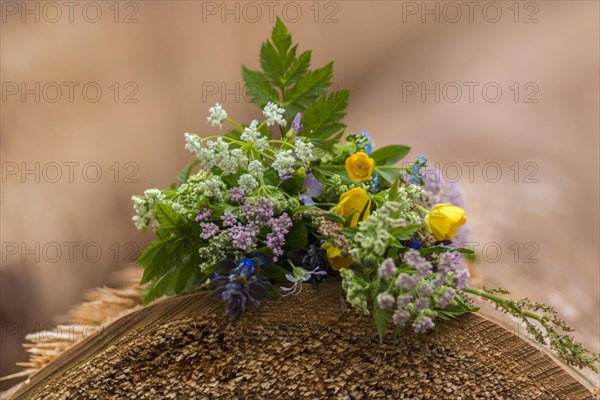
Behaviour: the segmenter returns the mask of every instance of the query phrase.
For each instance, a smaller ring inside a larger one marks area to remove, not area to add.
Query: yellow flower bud
[[[436,240],[451,240],[456,235],[458,228],[466,223],[465,211],[461,208],[448,203],[444,204],[436,204],[425,217],[425,223]]]
[[[341,197],[338,204],[334,210],[335,213],[346,219],[352,215],[351,224],[349,224],[353,227],[357,226],[361,213],[365,210],[363,217],[363,220],[367,218],[370,214],[371,200],[366,190],[362,188],[354,188],[344,193]]]
[[[351,257],[346,257],[342,255],[340,249],[336,246],[335,246],[328,242],[326,242],[320,247],[327,251],[327,256],[329,263],[334,270],[339,270],[344,268],[348,268],[352,263],[353,261]]]
[[[348,175],[353,181],[362,182],[369,180],[371,178],[373,171],[375,167],[375,161],[371,158],[364,152],[358,152],[346,159],[345,166]]]

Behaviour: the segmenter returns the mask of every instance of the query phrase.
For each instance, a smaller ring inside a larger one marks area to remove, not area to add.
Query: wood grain
[[[543,352],[507,329],[480,315],[472,314],[444,323],[438,332],[419,336],[409,333],[396,343],[387,340],[380,342],[376,335],[370,316],[360,316],[346,308],[339,285],[324,284],[315,289],[306,286],[300,295],[265,304],[259,310],[248,312],[238,323],[232,324],[223,314],[222,305],[204,292],[160,301],[125,316],[71,348],[32,377],[13,397],[19,399],[88,399],[161,398],[285,399],[308,398],[362,399],[381,398],[406,399],[534,399],[547,400],[594,399],[588,386]]]

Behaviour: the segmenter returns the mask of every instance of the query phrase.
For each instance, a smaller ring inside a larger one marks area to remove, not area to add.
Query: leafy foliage
[[[315,70],[310,70],[311,56],[310,49],[298,54],[298,45],[292,45],[292,36],[278,17],[276,23],[272,31],[271,38],[262,44],[260,52],[260,59],[261,71],[253,70],[243,66],[242,73],[251,101],[262,108],[271,101],[285,108],[285,115],[287,119],[293,118],[296,113],[303,113],[304,135],[313,135],[319,139],[327,139],[339,132],[343,131],[346,126],[341,121],[346,114],[350,90],[331,90],[333,74],[333,62]]]
[[[199,269],[200,262],[196,245],[192,239],[198,236],[197,224],[187,221],[174,211],[170,205],[161,202],[157,206],[157,216],[160,226],[156,233],[157,237],[142,253],[137,262],[145,268],[141,283],[152,282],[145,291],[144,305],[157,298],[167,294],[181,294],[193,289],[206,279]]]

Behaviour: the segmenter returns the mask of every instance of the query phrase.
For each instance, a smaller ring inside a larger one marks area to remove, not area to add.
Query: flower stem
[[[462,291],[484,298],[492,301],[495,303],[507,306],[510,306],[511,301],[489,293],[484,290],[471,287],[464,288]],[[519,310],[522,315],[535,320],[542,323],[543,316],[531,312],[523,310]]]

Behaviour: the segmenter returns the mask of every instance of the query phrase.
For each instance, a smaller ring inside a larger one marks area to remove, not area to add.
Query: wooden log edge
[[[378,355],[385,362],[378,367],[384,373],[386,360],[391,360],[395,372],[416,370],[416,377],[400,375],[401,386],[386,384],[369,392],[364,392],[360,385],[351,392],[335,389],[319,388],[319,382],[329,379],[327,375],[317,378],[315,387],[325,393],[344,394],[354,398],[372,398],[398,393],[417,393],[428,379],[420,375],[431,372],[420,357],[421,352],[435,353],[440,350],[441,356],[476,364],[479,369],[488,368],[474,382],[481,386],[481,380],[489,380],[496,386],[506,383],[502,389],[512,399],[593,399],[594,384],[576,371],[563,365],[527,340],[481,314],[471,314],[443,323],[440,330],[428,335],[415,335],[410,333],[398,343],[378,342],[370,316],[359,316],[347,307],[339,284],[324,284],[314,289],[306,284],[301,294],[264,304],[257,310],[248,312],[235,325],[225,318],[222,303],[212,299],[208,292],[198,292],[183,296],[164,299],[125,315],[77,343],[36,373],[13,394],[10,399],[42,399],[63,398],[64,393],[82,393],[86,386],[69,387],[74,377],[80,376],[100,356],[108,355],[120,357],[119,351],[147,340],[145,334],[164,328],[159,335],[190,326],[192,330],[202,330],[200,342],[192,342],[204,362],[216,363],[223,352],[210,346],[216,335],[225,336],[227,344],[235,342],[238,333],[254,335],[264,332],[270,343],[276,347],[299,338],[285,335],[302,330],[299,343],[309,342],[317,334],[316,342],[327,343],[324,347],[315,346],[313,355],[305,349],[301,354],[303,365],[310,365],[311,360],[335,347],[334,355],[357,354],[363,357],[367,353]],[[244,379],[232,383],[208,384],[186,388],[216,399],[222,384],[230,395],[221,398],[238,398],[244,391]],[[444,398],[497,398],[493,397],[477,397],[478,387],[462,388],[462,397],[455,397],[448,391]],[[276,385],[280,366],[269,376],[275,380],[263,395],[282,396]],[[252,362],[251,347],[246,342],[237,349],[245,364]],[[435,398],[436,385],[443,386],[448,382],[432,385],[432,392],[423,392],[421,398]],[[301,398],[303,390],[310,392],[311,388],[301,388],[291,398]],[[353,381],[354,373],[332,384]],[[285,358],[288,347],[273,352]],[[201,354],[207,346],[210,350],[210,361]],[[444,367],[442,360],[434,359],[435,368]],[[125,364],[130,365],[138,360],[124,358]],[[93,373],[85,382],[93,387]],[[170,353],[169,341],[161,351]],[[326,359],[318,359],[314,366],[322,365]],[[371,369],[371,380],[380,381]],[[477,375],[477,368],[466,373]],[[341,343],[342,352],[336,348]],[[453,386],[457,385],[452,374]],[[458,374],[462,365],[456,367]]]

